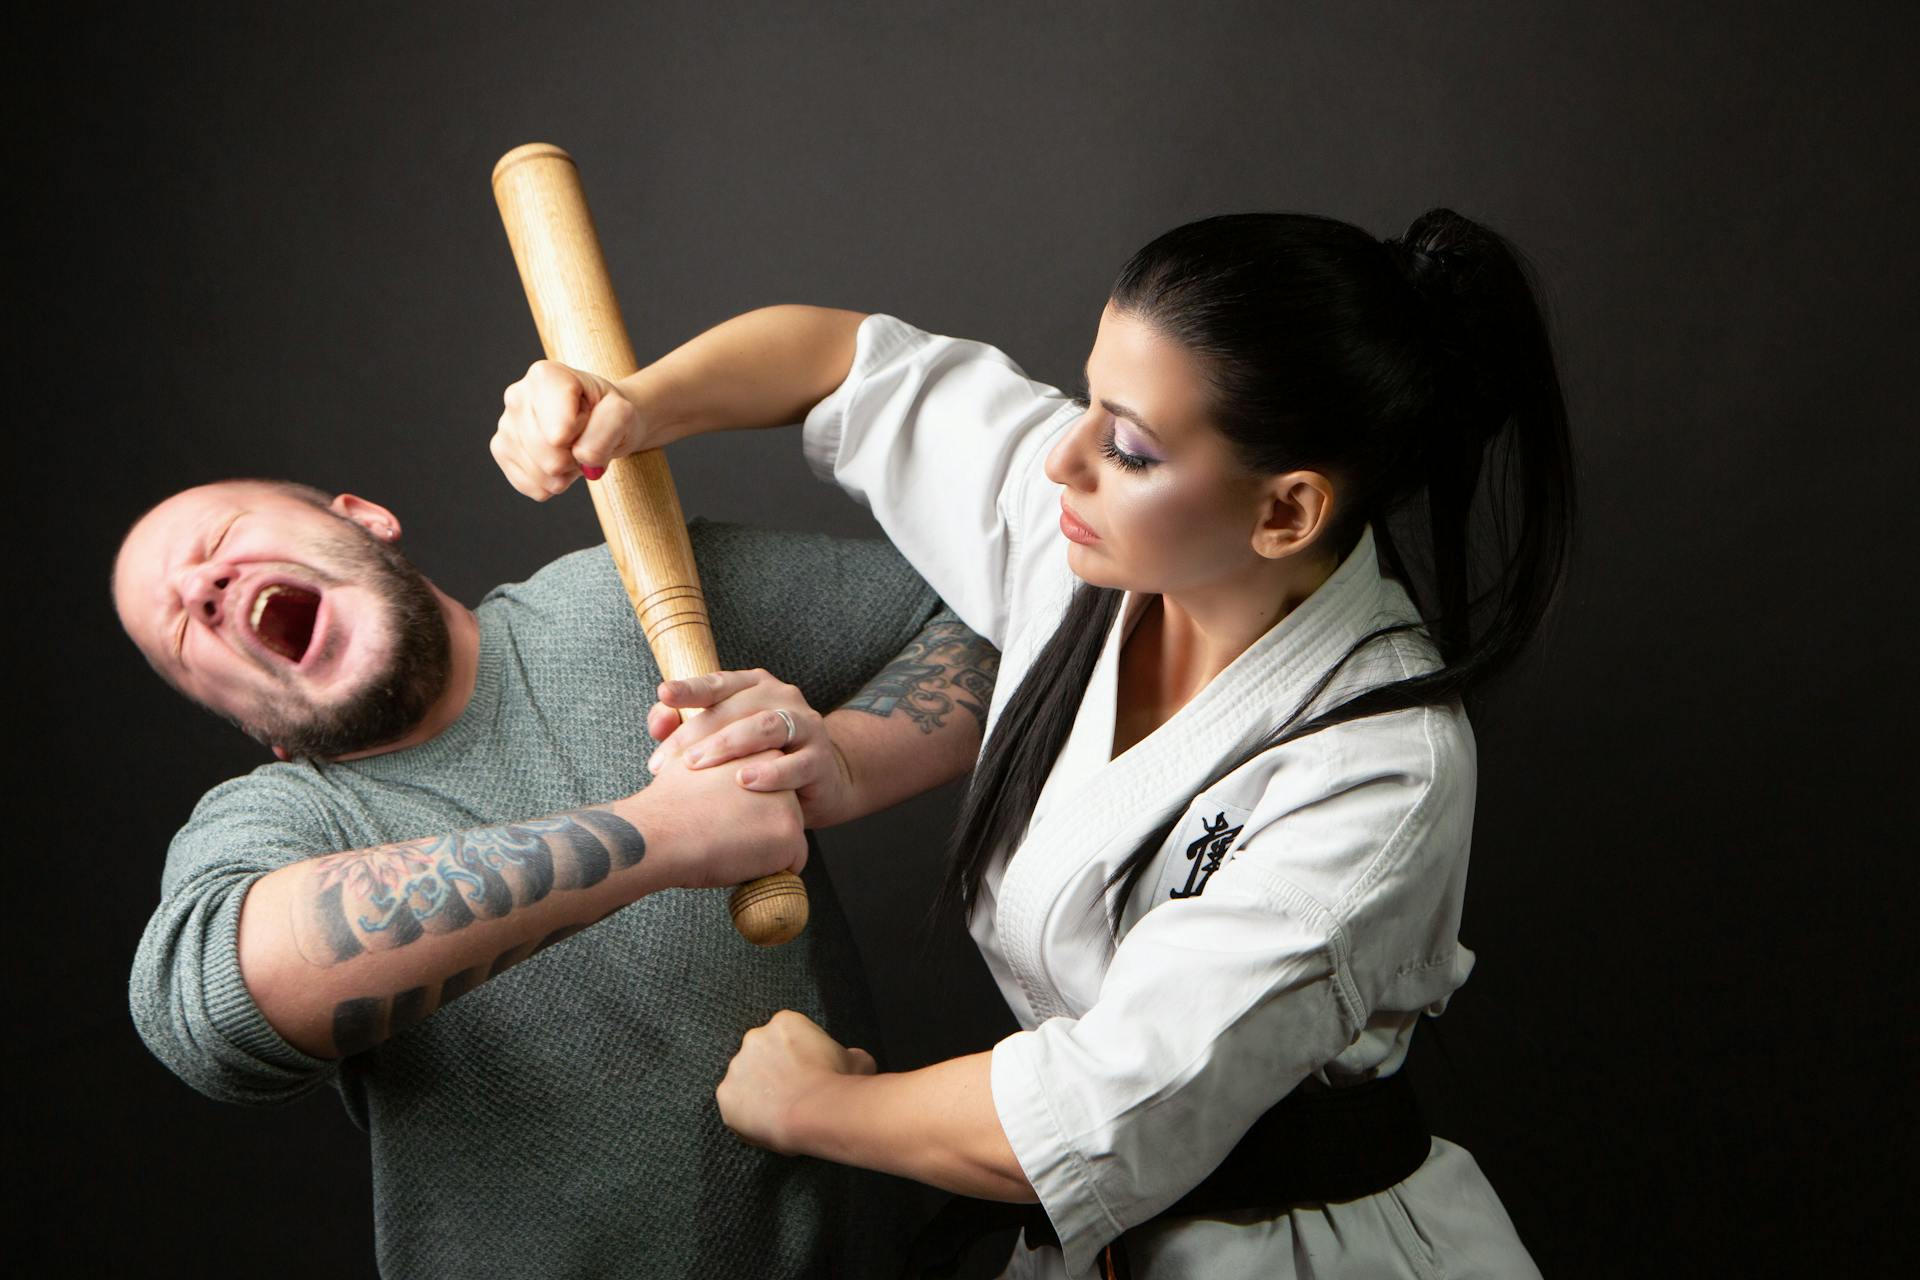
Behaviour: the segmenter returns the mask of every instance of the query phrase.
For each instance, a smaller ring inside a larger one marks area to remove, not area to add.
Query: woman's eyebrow
[[[1125,405],[1103,397],[1098,403],[1108,412],[1116,417],[1125,418],[1164,446],[1165,441],[1157,431],[1139,416],[1137,412]],[[1084,395],[1090,396],[1090,381],[1087,367],[1083,365],[1082,378],[1082,390]]]

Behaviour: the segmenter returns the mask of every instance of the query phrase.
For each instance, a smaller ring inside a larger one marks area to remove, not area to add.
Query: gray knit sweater
[[[261,1016],[238,975],[235,925],[246,888],[261,875],[299,858],[551,813],[630,794],[647,775],[644,716],[659,677],[604,546],[563,557],[524,583],[495,589],[478,608],[481,648],[476,693],[460,720],[426,745],[344,764],[271,764],[209,791],[169,847],[160,900],[135,957],[129,990],[134,1021],[151,1050],[190,1085],[218,1099],[257,1104],[285,1101],[330,1081],[371,1141],[377,1257],[385,1276],[838,1276],[886,1273],[899,1228],[905,1183],[814,1160],[782,1158],[744,1146],[719,1122],[712,1093],[744,1032],[785,1007],[808,1013],[846,1043],[871,1043],[871,1017],[844,920],[827,880],[808,864],[813,921],[799,942],[758,950],[734,934],[719,892],[669,891],[647,897],[513,968],[379,1047],[338,1064],[310,1058],[281,1039]],[[936,597],[886,544],[695,523],[692,536],[725,668],[765,667],[798,685],[816,707],[836,706],[901,649],[939,608]]]

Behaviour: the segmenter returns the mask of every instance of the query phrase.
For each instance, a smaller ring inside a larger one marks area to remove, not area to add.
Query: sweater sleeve
[[[272,766],[221,785],[208,793],[170,845],[162,881],[162,895],[136,950],[129,986],[130,1009],[137,1030],[153,1054],[193,1088],[217,1100],[259,1105],[288,1101],[329,1080],[337,1064],[309,1056],[287,1043],[263,1017],[242,979],[236,945],[240,908],[253,883],[269,872],[306,856],[331,851],[330,834],[310,803],[300,797],[290,777],[300,766]]]
[[[1077,412],[1065,393],[1031,379],[1004,353],[978,342],[932,335],[891,316],[876,314],[861,322],[853,364],[843,384],[811,410],[804,425],[804,447],[812,467],[867,506],[897,548],[969,627],[1000,648],[1007,642],[1011,609],[1043,567],[1033,550],[1044,545],[1058,520],[1057,489],[1041,473],[1046,450]]]

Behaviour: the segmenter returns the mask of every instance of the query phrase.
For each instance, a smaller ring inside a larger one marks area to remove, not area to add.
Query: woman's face
[[[1061,529],[1070,542],[1069,563],[1076,575],[1092,584],[1150,593],[1178,593],[1225,582],[1260,561],[1252,540],[1266,508],[1267,483],[1238,464],[1225,437],[1206,420],[1207,389],[1200,367],[1182,348],[1141,321],[1108,305],[1087,363],[1083,413],[1047,455],[1046,477],[1063,486]]]

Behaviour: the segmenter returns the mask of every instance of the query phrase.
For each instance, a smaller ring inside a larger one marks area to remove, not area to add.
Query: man
[[[331,1081],[373,1146],[377,1256],[386,1275],[849,1275],[882,1268],[900,1209],[897,1184],[826,1163],[785,1161],[737,1142],[718,1122],[712,1093],[743,1033],[784,1007],[804,1011],[848,1044],[867,1038],[866,1009],[843,920],[825,877],[810,876],[813,922],[798,942],[762,951],[735,937],[718,896],[660,889],[729,885],[807,860],[796,793],[746,789],[733,769],[648,768],[647,707],[659,677],[604,546],[573,554],[467,610],[424,579],[398,551],[399,519],[378,504],[279,482],[243,481],[192,488],[159,504],[131,529],[115,562],[114,601],[128,634],[164,679],[273,749],[280,761],[210,790],[169,848],[160,901],[134,960],[130,1005],[144,1040],[185,1081],[216,1099],[271,1104]],[[873,810],[970,766],[996,655],[960,626],[886,545],[695,523],[691,531],[724,667],[778,670],[815,706],[839,706],[894,653],[907,653],[826,722],[801,710],[787,757],[770,751],[747,760],[839,818]]]

